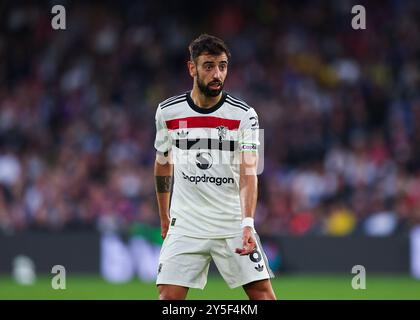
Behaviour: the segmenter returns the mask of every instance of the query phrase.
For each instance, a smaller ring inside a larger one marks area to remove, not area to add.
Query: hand
[[[168,231],[170,222],[170,218],[168,217],[164,217],[166,218],[161,218],[161,233],[162,239],[165,239]]]
[[[243,248],[236,248],[235,252],[241,255],[247,255],[251,253],[255,250],[256,246],[256,240],[251,227],[244,227],[243,229],[242,244]]]

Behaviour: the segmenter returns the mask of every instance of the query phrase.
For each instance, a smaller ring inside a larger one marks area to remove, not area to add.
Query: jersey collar
[[[187,101],[189,106],[195,111],[199,113],[206,114],[212,113],[213,112],[217,110],[222,106],[225,101],[227,94],[224,90],[222,93],[222,96],[218,103],[213,106],[209,108],[202,108],[196,105],[193,101],[191,97],[191,91],[187,92]]]

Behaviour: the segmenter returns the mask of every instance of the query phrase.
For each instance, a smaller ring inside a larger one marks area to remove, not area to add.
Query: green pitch
[[[377,275],[366,276],[366,290],[354,290],[351,285],[352,276],[349,272],[348,276],[339,275],[319,276],[297,275],[280,275],[272,281],[278,299],[327,299],[420,299],[420,280],[415,280],[406,275],[389,275],[385,276]],[[92,275],[67,275],[65,290],[52,290],[51,285],[51,277],[43,276],[38,278],[35,284],[30,286],[17,285],[9,276],[2,275],[0,279],[0,300],[7,299],[87,299],[91,300],[100,299],[147,299],[154,300],[157,296],[157,291],[154,283],[143,283],[138,280],[134,280],[128,283],[115,285],[108,283],[98,276]],[[241,288],[230,290],[222,279],[216,276],[211,276],[204,290],[191,289],[188,295],[188,299],[207,299],[211,300],[220,299],[246,299],[246,296]]]

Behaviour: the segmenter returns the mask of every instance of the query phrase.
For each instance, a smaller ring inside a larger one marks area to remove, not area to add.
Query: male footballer
[[[189,49],[188,71],[193,80],[193,86],[191,91],[170,98],[159,104],[156,113],[156,133],[155,146],[157,151],[154,172],[162,235],[164,239],[160,254],[157,281],[160,299],[180,300],[186,298],[189,288],[205,288],[211,258],[230,288],[242,286],[251,300],[276,299],[270,280],[273,275],[254,227],[254,214],[257,200],[258,120],[255,110],[243,101],[224,91],[223,87],[227,75],[230,53],[224,42],[216,37],[204,34],[191,42]]]

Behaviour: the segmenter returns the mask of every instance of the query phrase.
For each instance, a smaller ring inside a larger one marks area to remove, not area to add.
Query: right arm
[[[169,228],[170,220],[169,210],[170,204],[170,198],[172,185],[173,175],[173,165],[171,159],[171,152],[169,152],[166,157],[164,154],[157,153],[154,167],[155,187],[158,205],[161,227],[161,235],[163,239],[166,237]]]

